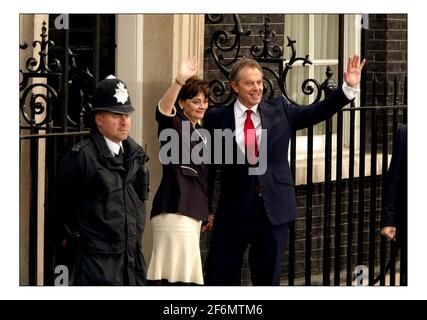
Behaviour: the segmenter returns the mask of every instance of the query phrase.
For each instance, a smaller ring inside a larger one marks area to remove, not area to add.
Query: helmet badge
[[[116,92],[114,96],[119,104],[120,101],[120,103],[125,104],[128,99],[128,90],[125,88],[123,83],[121,82],[120,81],[117,85],[117,89],[115,89]]]

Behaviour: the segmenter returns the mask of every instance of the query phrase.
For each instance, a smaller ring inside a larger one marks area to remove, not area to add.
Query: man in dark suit
[[[261,66],[254,59],[241,59],[235,63],[230,73],[230,84],[237,97],[234,104],[208,112],[205,117],[205,126],[213,136],[215,129],[225,130],[229,129],[235,133],[233,141],[233,164],[220,164],[220,195],[208,257],[206,263],[206,285],[239,285],[242,261],[245,250],[249,246],[249,263],[253,285],[279,285],[285,247],[288,236],[288,223],[296,219],[297,209],[294,187],[288,161],[288,143],[294,131],[314,125],[329,118],[353,99],[360,77],[365,60],[360,63],[357,55],[348,60],[347,70],[344,74],[345,83],[342,88],[337,89],[325,100],[311,106],[298,106],[287,103],[282,96],[266,101],[261,101],[263,90],[263,75]],[[212,213],[212,193],[217,167],[214,163],[209,170],[209,205]],[[257,174],[249,171],[254,169],[254,157],[259,159],[259,163],[265,163],[266,167]],[[242,164],[236,163],[240,152],[246,155],[246,163]],[[224,146],[213,145],[212,155],[224,150]]]
[[[407,239],[407,125],[403,125],[399,127],[393,148],[392,158],[389,169],[387,173],[383,203],[381,222],[381,234],[391,240],[397,241],[401,246],[401,276],[406,276],[407,266],[407,253],[406,249]],[[401,280],[401,284],[406,285],[406,277]]]

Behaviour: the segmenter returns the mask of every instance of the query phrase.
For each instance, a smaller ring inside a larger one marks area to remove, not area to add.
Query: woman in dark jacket
[[[203,277],[199,243],[202,221],[208,221],[207,176],[207,169],[204,163],[196,164],[191,157],[187,157],[189,161],[184,161],[184,153],[177,157],[172,156],[171,162],[161,157],[163,165],[163,174],[161,183],[154,198],[151,219],[153,234],[153,249],[147,275],[148,284],[156,285],[181,284],[203,284]],[[209,87],[207,83],[195,77],[197,70],[197,62],[191,59],[184,61],[174,82],[165,93],[159,102],[156,112],[156,119],[159,125],[158,132],[161,143],[161,148],[165,149],[169,146],[176,149],[188,151],[190,156],[193,148],[201,144],[206,143],[206,139],[199,130],[201,125],[197,124],[203,117],[208,105]],[[168,132],[173,132],[178,139],[179,147],[172,141],[162,141],[161,136]],[[202,230],[210,229],[210,221]]]

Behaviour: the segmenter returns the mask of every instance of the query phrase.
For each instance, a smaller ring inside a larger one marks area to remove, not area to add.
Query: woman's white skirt
[[[153,247],[152,254],[147,273],[147,280],[156,281],[166,281],[171,284],[178,283],[203,285],[203,276],[199,241],[200,237],[201,222],[189,217],[179,214],[162,213],[150,219],[153,233]]]

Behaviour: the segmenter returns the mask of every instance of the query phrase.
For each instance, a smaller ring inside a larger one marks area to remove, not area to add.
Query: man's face
[[[257,68],[245,67],[240,70],[240,80],[237,82],[232,82],[231,85],[234,91],[238,94],[238,98],[240,102],[248,108],[251,108],[255,105],[260,103],[262,97],[263,89],[262,73]]]
[[[95,115],[95,120],[98,128],[102,135],[117,143],[127,139],[131,125],[131,119],[129,114],[121,114],[109,112],[100,112]]]

